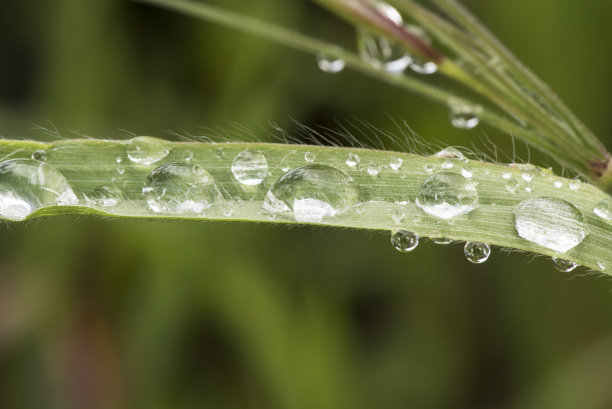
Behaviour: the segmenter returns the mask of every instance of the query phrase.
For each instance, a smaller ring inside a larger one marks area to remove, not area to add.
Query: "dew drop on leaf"
[[[469,180],[458,174],[447,172],[442,172],[430,176],[423,184],[420,188],[415,202],[418,207],[426,213],[441,219],[451,219],[460,215],[466,214],[474,210],[479,207],[478,195],[475,185]]]
[[[261,184],[267,175],[268,171],[268,166],[266,158],[262,152],[246,149],[238,154],[234,159],[231,166],[232,173],[238,182],[247,186],[255,186]]]
[[[156,138],[144,136],[131,138],[127,145],[127,156],[132,162],[141,165],[151,165],[165,158],[170,152],[166,141]]]
[[[612,199],[603,199],[597,203],[593,210],[596,215],[602,219],[608,221],[612,220]]]
[[[562,272],[570,272],[577,268],[578,264],[571,261],[553,257],[552,260],[554,267],[558,270]]]

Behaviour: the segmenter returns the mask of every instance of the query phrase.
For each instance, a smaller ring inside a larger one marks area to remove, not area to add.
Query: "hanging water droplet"
[[[447,172],[443,172],[431,176],[424,182],[419,191],[416,200],[416,205],[425,212],[433,216],[443,219],[448,219],[471,212],[479,206],[478,197],[475,185],[469,180],[457,174]]]
[[[473,129],[479,125],[480,121],[479,115],[482,109],[483,108],[479,106],[475,107],[463,104],[458,103],[451,106],[450,113],[450,119],[451,123],[455,128],[468,130]]]
[[[468,261],[469,261],[475,264],[479,264],[483,263],[488,260],[491,253],[491,250],[489,245],[485,243],[470,242],[466,242],[464,249],[464,253]]]
[[[452,243],[454,241],[451,239],[443,237],[442,237],[440,238],[434,238],[433,237],[432,242],[438,245],[448,245]]]
[[[610,199],[604,199],[600,201],[599,201],[593,210],[596,215],[601,218],[608,221],[612,220],[612,200]]]
[[[306,152],[304,155],[304,157],[305,161],[311,163],[315,161],[316,159],[316,154],[315,154],[311,152]]]
[[[371,162],[368,164],[368,168],[367,171],[370,176],[378,176],[380,172],[380,166],[375,162]]]
[[[392,73],[402,73],[409,65],[413,60],[406,52],[404,48],[388,38],[374,33],[369,30],[362,28],[358,28],[358,43],[359,53],[362,59],[376,67]],[[400,13],[393,7],[388,4],[381,2],[376,2],[374,5],[379,12],[398,26],[403,26],[403,19]]]
[[[403,159],[399,158],[392,158],[389,164],[389,165],[394,171],[398,171],[401,167],[403,163]]]
[[[583,215],[575,206],[563,199],[552,197],[540,197],[526,200],[517,205],[514,210],[516,231],[520,237],[544,247],[558,252],[565,253],[580,244],[588,234],[587,227]]]
[[[431,61],[425,61],[418,58],[414,56],[411,56],[411,60],[409,64],[409,68],[414,72],[425,75],[430,75],[435,73],[439,70],[437,64]],[[431,39],[427,35],[425,31],[421,27],[414,25],[405,25],[404,27],[407,31],[416,36],[426,44],[431,44]]]
[[[439,158],[459,160],[464,162],[468,162],[465,156],[462,152],[457,149],[453,147],[448,147],[436,153],[432,156]]]
[[[42,150],[37,150],[32,153],[31,158],[38,161],[46,161],[47,157],[47,155],[46,151]]]
[[[578,264],[570,261],[568,260],[564,260],[559,258],[553,257],[552,260],[554,267],[558,270],[562,272],[570,272],[577,268]]]
[[[461,173],[464,178],[469,179],[473,177],[473,172],[471,168],[466,166],[461,169]]]
[[[353,167],[357,166],[360,162],[360,158],[357,154],[353,153],[348,153],[346,161],[347,166],[352,167]]]
[[[361,202],[358,184],[349,175],[335,168],[324,165],[306,165],[291,170],[279,178],[267,193],[262,209],[271,214],[278,214],[294,218],[297,222],[312,223],[320,222],[325,218],[339,215]]]
[[[122,191],[115,186],[110,186],[104,185],[96,188],[88,195],[86,197],[93,205],[103,207],[114,207],[118,205],[124,199],[124,195]]]
[[[151,165],[165,158],[170,152],[167,142],[157,138],[143,136],[131,138],[127,145],[127,157],[133,162],[140,165]]]
[[[199,165],[188,163],[169,163],[161,166],[153,170],[147,177],[142,192],[151,210],[158,213],[180,214],[187,213],[200,213],[220,200],[220,193],[211,174]]]
[[[391,242],[395,248],[399,251],[404,252],[408,252],[412,251],[418,247],[419,241],[419,236],[414,233],[402,230],[400,230],[392,234]]]
[[[34,211],[44,207],[60,205],[78,205],[78,200],[65,177],[53,167],[43,162],[29,159],[16,159],[0,163],[0,215],[6,219],[17,221],[22,220]]]
[[[253,186],[261,184],[267,175],[268,171],[268,166],[266,158],[262,152],[246,149],[238,154],[234,159],[231,166],[231,170],[237,181],[244,185]]]
[[[319,68],[324,72],[334,74],[343,71],[346,65],[345,61],[339,58],[330,57],[324,54],[318,54],[317,59],[317,63]]]

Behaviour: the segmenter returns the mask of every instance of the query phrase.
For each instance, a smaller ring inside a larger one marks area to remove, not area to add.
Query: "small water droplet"
[[[399,251],[404,252],[408,252],[412,251],[418,247],[419,241],[419,236],[414,233],[402,230],[400,230],[392,234],[391,242],[395,248]]]
[[[533,188],[529,186],[525,187],[524,189],[527,193],[531,193],[533,190]]]
[[[165,158],[170,152],[166,141],[156,138],[144,136],[131,138],[127,145],[127,156],[134,163],[142,165],[151,165]]]
[[[47,155],[46,151],[42,150],[37,150],[32,153],[31,158],[38,161],[46,161],[47,157]]]
[[[187,213],[201,213],[220,199],[220,195],[212,175],[200,166],[188,163],[169,163],[154,169],[147,177],[142,192],[151,210],[158,213],[180,214]]]
[[[219,204],[219,208],[223,217],[230,217],[234,214],[235,208],[234,204],[226,201]]]
[[[485,243],[470,242],[466,242],[464,249],[464,253],[468,261],[469,261],[475,264],[479,264],[483,263],[488,260],[491,253],[491,250],[489,245]]]
[[[440,238],[434,238],[433,237],[432,242],[439,245],[448,245],[452,243],[454,241],[451,239],[443,237],[442,237]]]
[[[479,115],[482,108],[481,106],[473,107],[468,105],[462,104],[452,104],[450,111],[450,117],[451,123],[455,128],[468,130],[473,129],[479,125],[480,121]]]
[[[526,171],[521,174],[522,179],[526,182],[529,183],[531,183],[533,179],[533,174],[530,172]]]
[[[552,197],[540,197],[526,200],[517,205],[514,210],[516,230],[519,236],[541,246],[558,252],[565,253],[580,244],[588,234],[587,227],[582,214],[575,206],[563,199]]]
[[[395,207],[394,207],[392,211],[392,218],[396,224],[400,224],[404,219],[406,215],[404,207],[399,205]]]
[[[408,67],[412,60],[403,47],[386,37],[374,33],[366,29],[358,28],[358,43],[359,53],[362,59],[376,67],[392,73],[401,73]],[[403,19],[398,10],[386,3],[381,2],[377,2],[373,5],[381,14],[398,26],[403,26]]]
[[[479,206],[478,197],[475,185],[469,180],[457,174],[447,172],[443,172],[431,176],[424,182],[420,189],[416,200],[416,204],[418,208],[431,215],[443,219],[448,219],[471,212]]]
[[[502,178],[506,180],[510,180],[512,177],[512,173],[508,173],[510,172],[502,174]]]
[[[562,272],[570,272],[577,268],[578,264],[570,261],[568,260],[564,260],[559,258],[553,257],[552,260],[554,267],[558,270]]]
[[[605,263],[601,261],[600,261],[596,263],[598,264],[597,265],[600,270],[604,272],[606,271],[607,267]]]
[[[124,198],[124,194],[120,189],[115,186],[110,186],[105,185],[95,188],[87,197],[91,203],[96,206],[105,207],[114,207],[118,205]]]
[[[433,156],[439,158],[450,159],[459,160],[464,162],[468,161],[467,160],[465,156],[462,152],[457,149],[453,147],[448,147],[434,154]]]
[[[215,150],[215,156],[219,159],[223,159],[225,156],[225,151],[223,147],[217,147]]]
[[[270,189],[267,194],[263,206],[263,210],[269,213],[282,215],[294,218],[297,222],[312,223],[321,222],[324,218],[339,215],[361,202],[358,184],[349,175],[335,168],[324,165],[306,165],[291,170],[279,178]]]
[[[184,152],[184,160],[187,162],[191,161],[193,158],[193,152],[189,150],[188,150]]]
[[[515,179],[513,178],[508,179],[505,184],[505,189],[509,192],[513,194],[515,194],[519,186],[519,182]]]
[[[357,154],[353,153],[348,153],[346,161],[347,166],[352,167],[353,167],[357,166],[360,162],[360,158]]]
[[[117,164],[121,164],[123,162],[123,158],[119,157],[118,156],[115,160]]]
[[[78,205],[78,200],[65,177],[53,167],[43,162],[29,159],[16,159],[0,163],[0,216],[10,220],[22,220],[36,210],[44,207],[60,205]]]
[[[435,171],[436,167],[434,164],[430,163],[429,163],[424,166],[424,168],[425,172],[429,173],[433,173]]]
[[[444,161],[441,166],[442,169],[450,169],[454,167],[454,165],[452,161],[447,159],[447,160]]]
[[[599,201],[593,210],[596,215],[601,218],[608,221],[612,220],[612,200],[610,199],[604,199],[600,201]]]
[[[473,177],[473,170],[469,167],[466,166],[461,169],[461,173],[464,178],[469,179]]]
[[[380,172],[380,166],[375,162],[371,162],[368,164],[368,168],[367,171],[370,176],[378,176]]]
[[[324,54],[318,54],[317,59],[317,63],[319,68],[324,72],[334,74],[343,71],[346,65],[345,61],[341,59],[328,56]]]
[[[563,186],[563,182],[559,181],[554,181],[553,185],[554,185],[555,188],[561,188]]]
[[[389,164],[389,165],[394,171],[398,171],[401,167],[403,163],[403,159],[399,158],[392,158]]]
[[[581,181],[579,180],[574,180],[569,183],[569,189],[573,191],[576,191],[580,189],[581,185]]]
[[[262,152],[246,149],[238,154],[234,159],[231,166],[231,170],[237,181],[246,186],[253,186],[261,184],[265,178],[268,172],[268,166],[266,158]]]
[[[125,168],[121,167],[117,167],[116,170],[119,175],[123,175],[125,172]]]
[[[311,152],[306,152],[304,155],[304,157],[305,161],[311,163],[315,161],[316,159],[316,154],[315,154]]]

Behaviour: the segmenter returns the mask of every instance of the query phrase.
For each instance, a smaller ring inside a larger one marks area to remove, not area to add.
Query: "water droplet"
[[[238,154],[234,159],[231,166],[231,170],[237,181],[244,185],[253,186],[261,184],[267,175],[268,171],[268,166],[266,158],[262,152],[246,149]]]
[[[142,192],[149,206],[154,212],[175,214],[192,213],[200,213],[217,202],[220,198],[220,194],[216,186],[212,175],[199,165],[187,163],[169,163],[161,166],[153,170],[147,177]]]
[[[450,117],[451,123],[455,128],[468,130],[473,129],[477,126],[480,122],[479,114],[482,109],[480,106],[474,107],[468,105],[462,104],[452,104],[450,111]]]
[[[533,178],[533,174],[530,172],[526,171],[521,174],[522,179],[526,182],[530,184]]]
[[[454,165],[452,161],[447,159],[447,160],[444,161],[441,166],[442,169],[450,169],[454,167]]]
[[[359,53],[362,59],[376,67],[392,73],[402,73],[409,65],[413,60],[406,52],[404,48],[388,38],[374,33],[366,29],[358,28],[358,43]],[[403,26],[403,19],[400,13],[394,7],[382,2],[378,2],[374,4],[378,12],[379,12],[398,26]]]
[[[47,155],[46,151],[42,150],[37,150],[32,153],[31,158],[38,161],[46,161],[47,157]]]
[[[78,205],[78,200],[65,177],[53,167],[43,162],[29,159],[16,159],[0,163],[0,216],[10,220],[22,220],[36,210],[45,207],[59,205]]]
[[[578,264],[571,261],[553,257],[552,260],[554,267],[558,270],[562,272],[570,272],[577,268]]]
[[[358,184],[347,174],[335,168],[324,165],[306,165],[291,170],[279,178],[267,193],[263,206],[266,212],[274,214],[282,214],[288,217],[293,217],[297,222],[312,223],[321,222],[324,218],[339,215],[361,202]]]
[[[429,173],[433,173],[434,172],[436,168],[434,164],[430,163],[429,163],[424,166],[424,168],[425,172]]]
[[[515,227],[519,236],[525,239],[544,247],[558,252],[565,253],[580,244],[588,234],[587,227],[582,214],[575,206],[563,199],[552,197],[542,197],[525,200],[514,208],[515,222]]]
[[[316,154],[315,154],[311,152],[306,152],[304,155],[304,157],[305,161],[311,163],[315,161],[316,159]]]
[[[402,230],[400,230],[391,235],[391,242],[395,248],[399,251],[404,252],[408,252],[412,251],[418,247],[419,241],[419,236],[414,233]]]
[[[468,261],[469,261],[475,264],[479,264],[483,263],[488,260],[491,253],[491,250],[489,245],[485,243],[470,242],[466,242],[464,249],[464,253]]]
[[[453,147],[448,147],[434,154],[433,156],[439,158],[450,159],[459,160],[464,162],[468,161],[467,160],[465,156],[462,152],[457,149]]]
[[[223,159],[225,156],[225,152],[223,148],[224,147],[217,147],[215,150],[215,156],[219,159]]]
[[[411,60],[409,64],[409,68],[414,72],[425,75],[430,75],[435,73],[439,70],[437,64],[431,61],[425,61],[418,58],[414,56],[411,56]],[[416,36],[420,38],[423,42],[427,44],[431,44],[431,39],[427,35],[425,31],[421,27],[414,25],[405,25],[404,27],[407,31]]]
[[[389,164],[389,165],[394,171],[398,171],[401,167],[403,163],[403,159],[399,158],[392,158]]]
[[[440,238],[434,238],[433,237],[432,242],[439,245],[447,245],[452,243],[454,241],[451,239],[443,237],[442,237]]]
[[[334,74],[343,71],[346,65],[345,61],[341,59],[328,56],[324,54],[318,54],[317,59],[317,63],[319,68],[324,72]]]
[[[117,157],[115,160],[117,164],[121,164],[123,161],[124,160],[120,157]]]
[[[114,207],[118,205],[124,198],[124,194],[120,189],[115,186],[110,186],[105,185],[95,188],[87,197],[88,200],[96,206],[105,207]]]
[[[510,180],[512,177],[512,173],[504,173],[503,175],[502,173],[502,178],[506,180]]]
[[[555,188],[561,188],[563,186],[563,182],[559,181],[554,181],[553,185],[554,185]]]
[[[472,182],[457,174],[447,172],[443,172],[431,176],[424,182],[420,189],[416,200],[416,204],[420,209],[429,214],[442,219],[448,219],[471,212],[479,206],[478,195],[475,186]]]
[[[184,152],[184,160],[187,162],[191,161],[193,158],[193,152],[189,150],[188,150]]]
[[[579,180],[574,180],[569,183],[569,189],[573,191],[576,191],[580,189],[581,185],[581,181]]]
[[[406,215],[404,207],[399,205],[392,209],[392,219],[393,219],[395,223],[400,224],[404,219]]]
[[[357,154],[353,153],[348,153],[346,161],[347,166],[352,167],[353,167],[357,166],[360,162],[360,158]]]
[[[605,263],[601,261],[597,262],[597,264],[598,268],[602,271],[606,271],[607,267]]]
[[[127,156],[134,163],[142,165],[151,165],[165,158],[170,152],[166,141],[156,138],[144,136],[132,138],[127,145]]]
[[[599,201],[593,210],[596,215],[601,218],[608,221],[612,219],[612,200],[610,199],[604,199],[600,201]]]
[[[473,170],[469,167],[466,166],[461,169],[461,173],[464,178],[469,179],[473,177]]]
[[[380,167],[377,163],[373,162],[369,162],[367,171],[370,176],[378,176],[380,172]]]

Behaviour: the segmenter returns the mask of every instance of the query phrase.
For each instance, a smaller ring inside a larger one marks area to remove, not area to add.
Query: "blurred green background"
[[[607,278],[558,273],[547,259],[495,250],[489,262],[477,267],[464,261],[462,245],[442,247],[426,242],[408,256],[394,251],[386,234],[307,227],[292,228],[242,223],[194,223],[103,220],[95,217],[60,218],[0,226],[0,407],[5,408],[407,408],[486,408],[591,409],[612,407],[612,286]],[[304,124],[334,127],[334,119],[366,121],[393,132],[392,118],[404,119],[421,136],[447,144],[484,147],[488,137],[503,151],[512,153],[510,138],[484,126],[468,132],[452,129],[443,108],[350,71],[330,76],[319,71],[312,57],[209,24],[139,4],[117,0],[24,0],[0,2],[0,133],[6,137],[50,139],[36,127],[55,128],[66,138],[78,133],[103,138],[126,138],[126,132],[172,138],[167,130],[197,134],[205,127],[227,128],[235,121],[267,140],[271,121],[291,132],[294,119]],[[545,79],[611,148],[612,57],[609,50],[611,4],[610,0],[516,0],[510,1],[464,0],[536,73]],[[218,4],[345,44],[352,42],[352,30],[306,0],[217,0]],[[531,161],[544,166],[551,161],[531,151]]]

